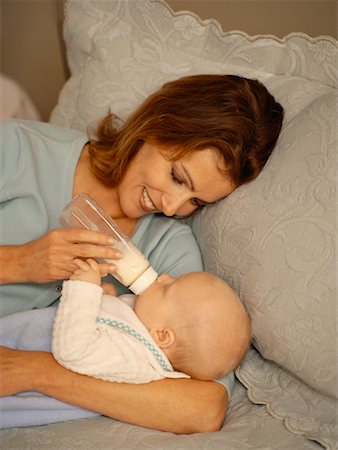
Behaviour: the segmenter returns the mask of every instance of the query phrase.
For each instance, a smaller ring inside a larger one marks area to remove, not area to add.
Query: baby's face
[[[167,320],[172,311],[176,311],[183,296],[191,294],[191,284],[186,274],[176,278],[173,278],[166,274],[161,274],[154,283],[141,294],[137,298],[135,306],[135,313],[144,324],[148,328],[154,324],[154,320],[158,324]]]

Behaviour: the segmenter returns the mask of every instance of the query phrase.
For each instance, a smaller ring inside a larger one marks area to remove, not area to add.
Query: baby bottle
[[[82,193],[77,196],[64,208],[59,217],[61,226],[71,228],[83,228],[95,231],[99,231],[114,238],[116,242],[112,246],[121,251],[123,255],[121,259],[116,260],[102,259],[100,260],[110,263],[114,263],[116,267],[116,271],[112,275],[135,294],[139,294],[157,279],[158,275],[145,256],[119,228],[114,220],[101,209],[90,196]]]

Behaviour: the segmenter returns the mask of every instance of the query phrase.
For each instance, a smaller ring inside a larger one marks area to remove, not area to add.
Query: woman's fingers
[[[73,229],[57,229],[59,230],[54,230],[50,233],[52,238],[57,242],[60,238],[65,240],[72,245],[71,249],[69,248],[73,257],[79,257],[83,259],[91,258],[112,259],[120,259],[123,255],[121,251],[114,247],[117,241],[113,238],[98,232],[89,230]]]
[[[20,249],[21,261],[27,269],[24,275],[25,281],[41,283],[65,279],[68,279],[79,266],[73,261],[77,258],[84,260],[89,258],[93,259],[104,260],[104,268],[99,269],[100,273],[110,272],[114,271],[114,260],[121,258],[122,253],[113,247],[109,238],[103,234],[87,230],[57,229],[50,232],[38,239],[23,245]]]
[[[84,259],[93,258],[98,258],[102,259],[111,260],[119,259],[123,256],[121,251],[110,246],[94,245],[90,243],[75,243],[69,249],[74,257],[79,257]]]
[[[67,238],[70,242],[85,243],[91,243],[96,245],[109,246],[116,244],[117,240],[114,237],[108,236],[100,232],[90,230],[80,229],[57,229],[50,232],[56,234],[62,234],[66,240]]]
[[[115,247],[116,241],[115,239],[95,231],[74,229],[58,229],[50,231],[46,236],[49,242],[49,246],[57,249],[61,245],[66,251],[71,252],[72,257],[91,258],[101,258],[118,259],[122,257],[122,253]]]

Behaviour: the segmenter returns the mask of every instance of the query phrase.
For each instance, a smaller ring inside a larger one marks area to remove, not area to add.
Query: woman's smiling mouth
[[[155,211],[156,209],[156,207],[152,201],[149,196],[146,188],[143,188],[143,196],[144,204],[147,210],[151,211]]]

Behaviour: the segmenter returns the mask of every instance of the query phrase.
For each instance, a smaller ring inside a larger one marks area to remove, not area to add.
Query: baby
[[[167,377],[190,377],[202,380],[213,380],[224,376],[235,368],[244,356],[250,341],[250,320],[238,296],[225,282],[207,272],[193,272],[174,278],[166,274],[160,275],[154,283],[138,296],[128,295],[117,297],[104,294],[101,285],[101,278],[96,261],[90,259],[86,261],[76,259],[77,268],[69,280],[64,282],[62,294],[54,326],[52,350],[57,361],[68,369],[84,374],[112,381],[142,383]]]

